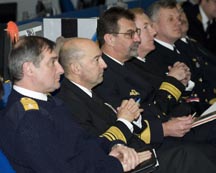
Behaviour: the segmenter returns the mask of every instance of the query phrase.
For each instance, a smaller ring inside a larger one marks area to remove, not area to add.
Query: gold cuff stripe
[[[146,144],[150,144],[151,138],[151,134],[149,122],[146,120],[145,121],[147,125],[146,129],[140,134],[140,137]]]
[[[209,103],[211,105],[215,103],[216,102],[216,98],[214,98],[210,100]]]
[[[106,133],[101,135],[101,137],[105,137],[109,140],[111,141],[116,140],[112,135],[113,134],[109,134],[108,132]]]
[[[103,136],[110,140],[111,141],[116,140],[116,139],[124,141],[126,143],[127,141],[124,135],[121,131],[121,130],[114,126],[110,127],[104,134],[100,135]]]
[[[161,90],[164,90],[168,92],[173,95],[176,99],[177,101],[181,95],[181,91],[173,85],[167,82],[163,82],[160,87]]]

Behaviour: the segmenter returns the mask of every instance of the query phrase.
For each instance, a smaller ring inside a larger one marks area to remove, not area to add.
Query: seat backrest
[[[1,150],[0,151],[0,173],[15,173],[15,172],[10,164],[8,160]]]
[[[3,84],[4,94],[1,100],[0,101],[0,109],[1,109],[5,107],[7,103],[8,97],[10,94],[12,89],[12,85],[11,81],[7,80],[9,81],[5,81]]]
[[[60,5],[62,13],[63,12],[67,12],[75,10],[74,9],[73,2],[72,4],[71,0],[60,0]]]

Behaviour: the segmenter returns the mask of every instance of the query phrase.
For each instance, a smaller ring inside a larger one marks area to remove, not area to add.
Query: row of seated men
[[[1,116],[0,124],[1,148],[17,172],[96,172],[102,169],[106,172],[118,172],[127,171],[134,168],[140,161],[133,162],[133,167],[129,163],[125,163],[114,154],[106,158],[95,142],[82,132],[67,115],[72,116],[85,129],[92,135],[101,139],[107,139],[102,148],[106,148],[106,153],[109,153],[107,140],[115,142],[119,140],[123,143],[137,150],[149,144],[155,148],[158,154],[160,165],[154,172],[214,172],[216,168],[215,151],[215,121],[192,129],[194,118],[190,115],[195,111],[200,112],[201,106],[205,107],[208,102],[202,100],[206,94],[199,93],[196,97],[197,104],[193,104],[194,88],[198,87],[196,79],[189,63],[190,57],[173,60],[166,65],[166,71],[157,76],[154,72],[160,71],[166,58],[154,61],[159,67],[147,66],[151,72],[147,72],[145,68],[139,68],[137,64],[147,64],[150,51],[159,49],[154,45],[154,36],[158,40],[166,36],[159,37],[160,31],[164,30],[163,35],[173,33],[182,35],[181,24],[181,14],[174,1],[168,1],[160,0],[152,5],[149,9],[154,15],[150,20],[141,9],[127,10],[120,8],[112,8],[106,11],[98,22],[97,31],[100,48],[91,40],[79,38],[66,39],[56,45],[60,47],[59,55],[61,66],[57,63],[57,58],[51,48],[47,49],[46,45],[48,41],[42,38],[34,37],[23,38],[15,45],[10,57],[16,59],[9,61],[9,68],[13,77],[14,85],[9,101]],[[59,81],[64,68],[64,77],[59,91],[55,94],[65,102],[69,109],[70,115],[62,108],[62,102],[54,97],[48,98],[41,94],[53,91],[59,87]],[[37,55],[36,47],[42,51],[41,63],[36,61],[34,65],[24,58]],[[17,57],[22,63],[21,74],[17,73],[18,62]],[[180,56],[181,52],[179,47],[172,57]],[[38,91],[43,99],[37,99]],[[52,61],[46,61],[49,54]],[[144,158],[144,160],[148,159],[148,152]],[[166,42],[168,40],[162,40],[158,43]],[[158,28],[161,21],[162,28]],[[169,41],[166,45],[172,45]],[[56,70],[52,71],[55,66]]]

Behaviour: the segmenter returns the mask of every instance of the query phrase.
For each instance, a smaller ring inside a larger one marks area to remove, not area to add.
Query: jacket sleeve
[[[61,134],[63,133],[53,122],[52,118],[44,118],[44,115],[38,113],[38,111],[28,111],[15,129],[14,135],[9,138],[6,136],[10,136],[12,131],[9,129],[14,129],[13,124],[4,121],[5,127],[2,123],[1,132],[3,127],[5,132],[5,140],[3,140],[3,149],[12,162],[12,163],[16,163],[14,167],[16,171],[19,170],[27,171],[26,169],[34,170],[34,172],[59,173],[68,173],[75,172],[80,173],[84,172],[93,173],[102,171],[107,173],[112,172],[117,173],[124,172],[120,163],[116,158],[109,156],[95,139],[86,139],[82,136],[78,139],[65,139],[63,138],[71,135]],[[74,127],[74,131],[69,131],[72,133],[80,133]],[[65,126],[66,129],[70,128],[73,129],[72,127]],[[66,140],[70,144],[65,144]],[[73,126],[73,123],[70,124]]]

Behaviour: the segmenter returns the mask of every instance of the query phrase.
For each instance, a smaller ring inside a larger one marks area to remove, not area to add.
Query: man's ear
[[[23,74],[30,76],[34,75],[33,74],[34,69],[32,68],[36,68],[35,67],[32,62],[24,62],[23,67],[22,65]]]
[[[74,62],[70,64],[70,71],[75,74],[79,74],[81,70],[81,67],[79,63],[75,62]]]
[[[115,41],[115,37],[111,34],[106,34],[105,33],[104,38],[105,41],[108,45],[113,46]]]

